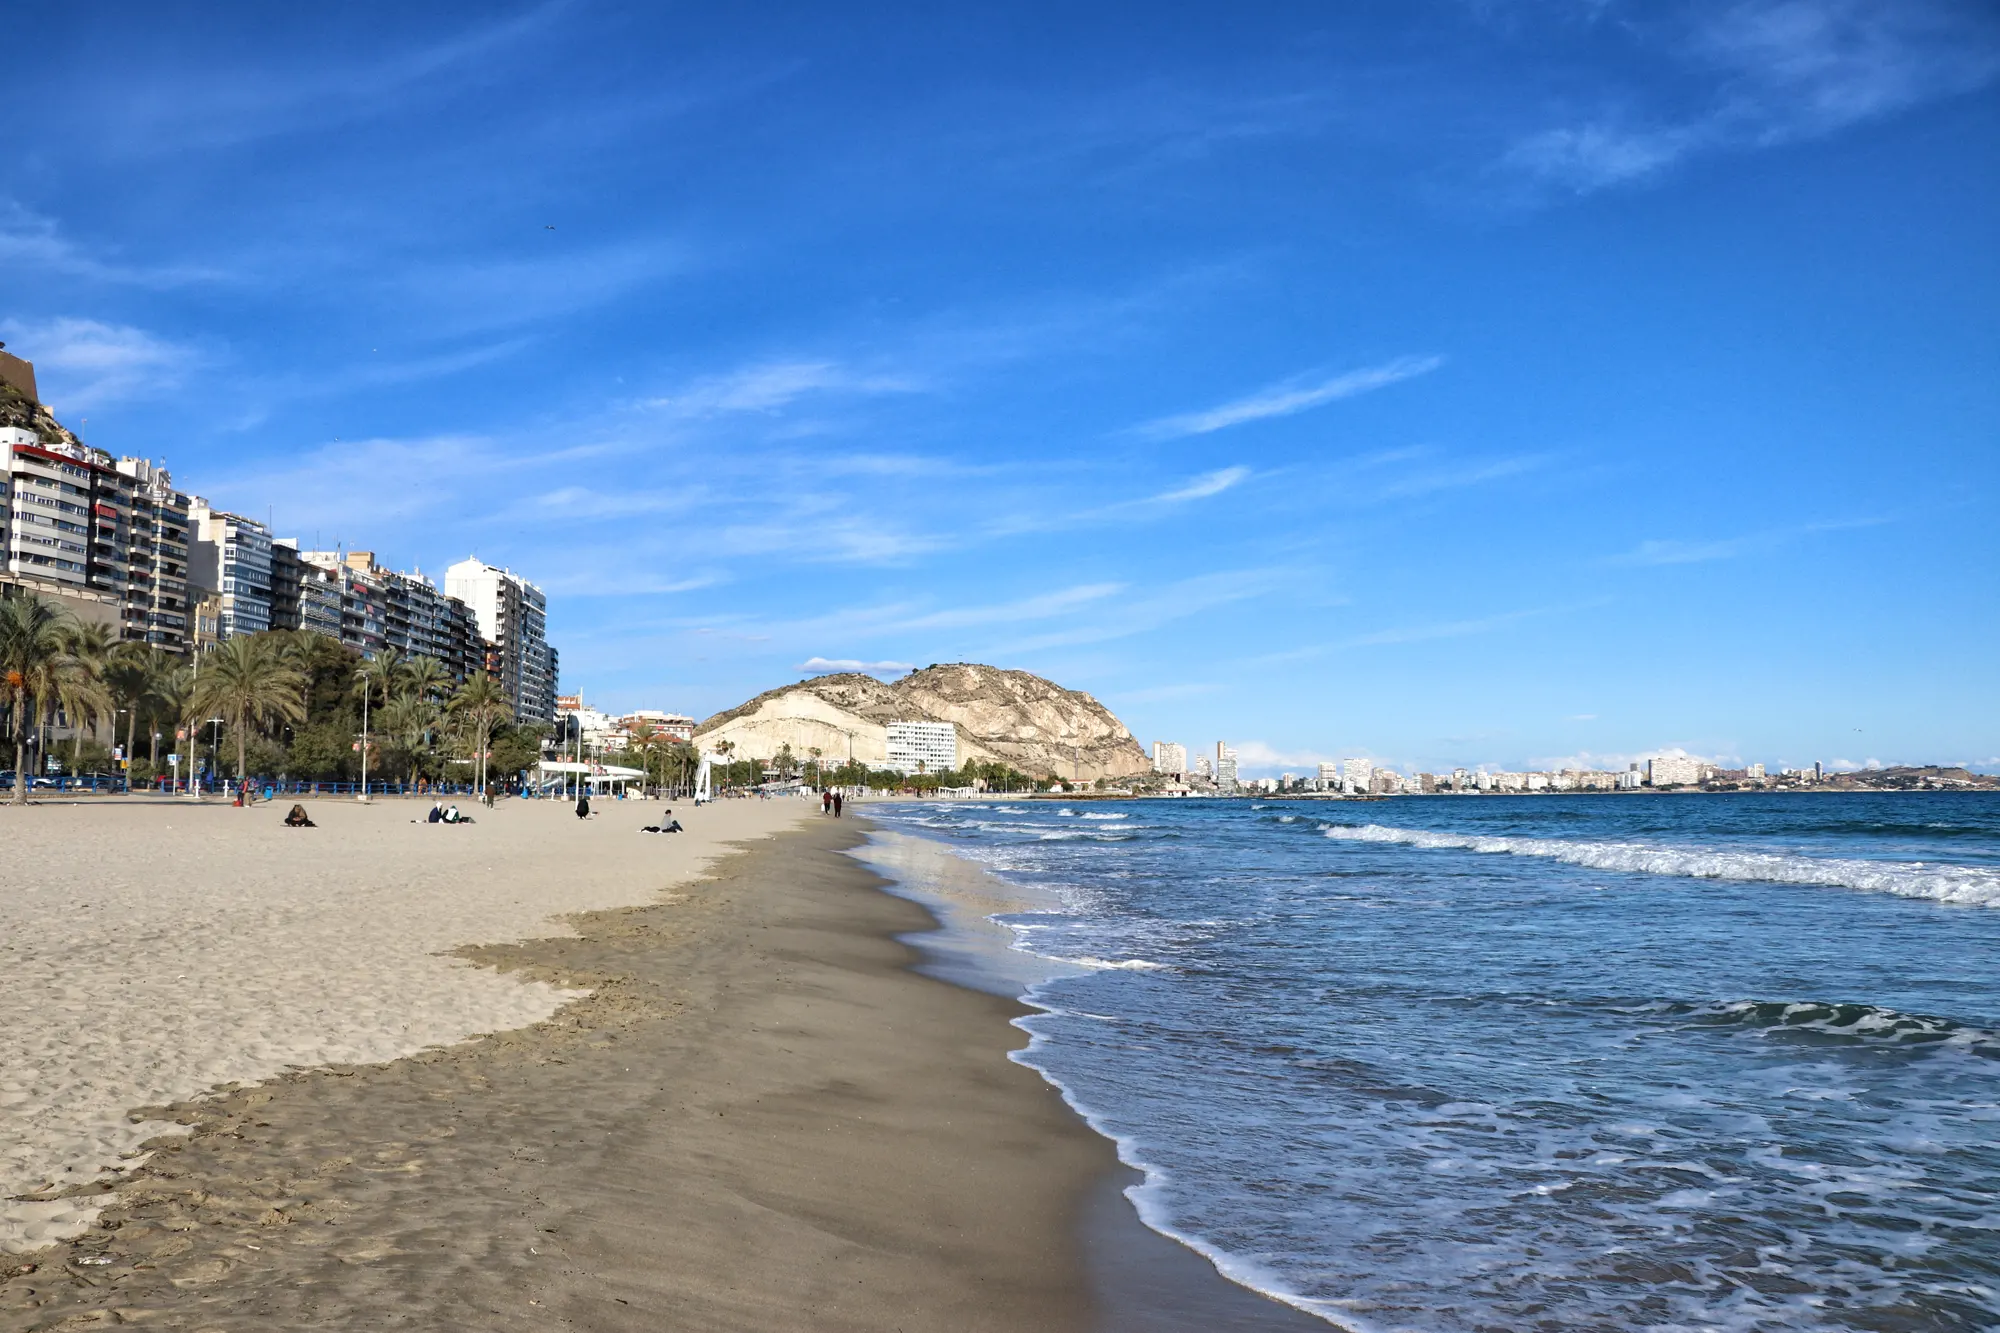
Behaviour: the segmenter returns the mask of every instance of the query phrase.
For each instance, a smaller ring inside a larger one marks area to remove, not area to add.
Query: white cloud
[[[913,664],[894,661],[866,661],[855,659],[831,659],[815,655],[796,667],[798,671],[812,673],[847,672],[858,672],[870,674],[900,674],[914,670]]]
[[[1527,760],[1532,771],[1560,771],[1564,769],[1623,771],[1632,763],[1638,763],[1643,771],[1648,760],[1655,758],[1690,758],[1699,762],[1725,768],[1741,766],[1741,756],[1729,753],[1696,753],[1678,745],[1669,745],[1632,752],[1616,753],[1581,751],[1569,755],[1533,757]]]
[[[1162,418],[1136,427],[1136,433],[1159,440],[1206,434],[1253,421],[1288,416],[1385,387],[1433,371],[1444,363],[1440,356],[1402,357],[1381,365],[1347,372],[1315,383],[1303,383],[1296,379],[1274,385],[1248,396],[1206,410]]]
[[[1239,772],[1270,770],[1274,772],[1284,770],[1312,772],[1320,762],[1337,762],[1338,756],[1328,753],[1306,750],[1276,748],[1260,740],[1248,740],[1231,743],[1238,756]]]
[[[0,321],[10,351],[34,363],[43,398],[65,412],[83,410],[107,402],[158,395],[179,388],[183,374],[201,360],[193,348],[161,339],[133,326],[110,324],[90,319],[63,317],[41,322]]]

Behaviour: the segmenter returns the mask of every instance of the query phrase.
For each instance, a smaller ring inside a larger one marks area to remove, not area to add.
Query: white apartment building
[[[696,723],[694,718],[661,710],[651,709],[639,709],[624,715],[619,719],[620,725],[628,732],[635,731],[641,722],[649,725],[656,731],[681,741],[691,741]]]
[[[1178,776],[1187,774],[1187,751],[1184,745],[1170,742],[1156,741],[1153,746],[1152,758],[1154,773]]]
[[[1765,764],[1760,763],[1748,764],[1746,771],[1746,778],[1753,780],[1764,780],[1766,776]]]
[[[1224,791],[1234,790],[1238,784],[1238,771],[1237,752],[1223,741],[1217,741],[1215,748],[1215,779],[1217,787]]]
[[[1340,762],[1340,776],[1343,787],[1347,794],[1369,794],[1373,781],[1374,767],[1371,761],[1358,758],[1351,758]]]
[[[1659,756],[1648,761],[1648,777],[1651,786],[1660,787],[1698,784],[1702,779],[1702,763],[1697,759],[1687,756]]]
[[[1316,776],[1322,784],[1337,784],[1340,776],[1340,765],[1336,762],[1321,762],[1317,764]]]
[[[510,571],[470,558],[447,568],[445,592],[465,603],[474,616],[480,636],[495,647],[493,666],[496,679],[511,700],[518,721],[554,721],[558,657],[546,638],[546,599],[542,589]]]
[[[957,770],[959,765],[956,726],[948,722],[920,721],[893,721],[887,724],[887,767],[904,774],[921,773],[935,774]]]
[[[1191,760],[1190,776],[1213,778],[1213,763],[1206,755],[1196,755]]]
[[[221,595],[220,639],[266,631],[272,627],[272,534],[264,524],[246,517],[213,508],[207,500],[194,496],[189,505],[190,528],[189,583]]]

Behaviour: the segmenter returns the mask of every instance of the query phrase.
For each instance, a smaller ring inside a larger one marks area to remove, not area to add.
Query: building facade
[[[1687,756],[1659,756],[1648,761],[1648,779],[1651,786],[1660,787],[1697,784],[1702,780],[1701,761]]]
[[[892,721],[887,724],[887,751],[886,767],[905,774],[954,772],[959,766],[956,726],[948,722],[918,721]]]
[[[1238,784],[1237,752],[1223,741],[1217,741],[1215,749],[1214,781],[1219,790],[1226,792],[1235,790]]]
[[[486,666],[512,702],[516,719],[525,722],[554,722],[558,660],[546,637],[546,598],[540,588],[508,570],[470,558],[447,568],[445,592],[463,602],[469,609],[478,632],[487,645]]]
[[[1153,746],[1152,765],[1155,773],[1179,777],[1187,773],[1187,751],[1184,745],[1172,742],[1156,741]]]
[[[109,454],[64,440],[45,444],[35,430],[5,426],[0,433],[0,569],[12,583],[69,601],[80,616],[109,625],[118,638],[184,649],[187,631],[187,499],[173,491],[167,475],[140,460],[128,459],[114,465]]]
[[[215,508],[206,500],[196,496],[191,502],[189,514],[192,530],[190,557],[190,581],[198,587],[221,595],[221,637],[225,639],[272,629],[272,536],[263,523]]]

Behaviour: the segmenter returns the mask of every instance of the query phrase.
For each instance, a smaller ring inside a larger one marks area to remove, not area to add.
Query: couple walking
[[[841,793],[832,789],[822,789],[822,808],[823,814],[830,814],[835,817],[840,817],[842,813],[843,799]]]

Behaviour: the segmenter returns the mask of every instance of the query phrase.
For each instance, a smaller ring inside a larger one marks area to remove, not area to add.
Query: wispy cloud
[[[1204,474],[1179,487],[1148,498],[1144,503],[1167,505],[1212,497],[1234,487],[1250,475],[1250,469],[1242,466],[1233,466]]]
[[[1629,551],[1610,557],[1608,563],[1621,565],[1654,566],[1705,563],[1776,549],[1794,540],[1823,533],[1861,529],[1893,522],[1888,516],[1804,524],[1726,538],[1698,540],[1670,539],[1649,539]]]
[[[1264,654],[1245,659],[1246,665],[1266,666],[1310,659],[1349,650],[1435,641],[1491,633],[1526,621],[1565,613],[1603,604],[1608,599],[1595,599],[1580,603],[1524,609],[1480,617],[1395,626],[1354,635],[1335,641]]]
[[[56,221],[9,201],[0,201],[0,267],[19,266],[21,271],[33,270],[106,283],[161,288],[217,279],[224,275],[217,270],[196,266],[132,264],[91,252],[88,248],[65,236]]]
[[[1433,371],[1443,364],[1442,356],[1403,357],[1380,365],[1351,371],[1321,380],[1292,379],[1209,409],[1157,419],[1137,427],[1135,433],[1149,438],[1167,439],[1201,435],[1255,421],[1290,416],[1343,399],[1377,390]]]
[[[163,339],[136,327],[81,318],[64,317],[37,322],[6,319],[0,325],[14,352],[36,363],[40,391],[48,402],[65,411],[83,411],[108,402],[159,396],[179,388],[184,376],[203,359],[194,348]]]
[[[921,385],[910,376],[862,372],[829,360],[798,360],[761,363],[693,381],[677,391],[646,400],[644,405],[679,418],[696,419],[736,413],[775,413],[806,395],[832,393],[863,395],[908,393],[917,391]]]
[[[2000,76],[2000,25],[1991,6],[1950,0],[1902,0],[1891,5],[1862,0],[1742,0],[1704,11],[1701,20],[1662,39],[1671,56],[1714,84],[1706,106],[1692,115],[1649,118],[1619,95],[1614,108],[1572,124],[1541,129],[1517,140],[1500,160],[1503,170],[1555,189],[1583,193],[1650,179],[1699,153],[1768,147],[1815,138],[1925,102],[1970,92]]]

